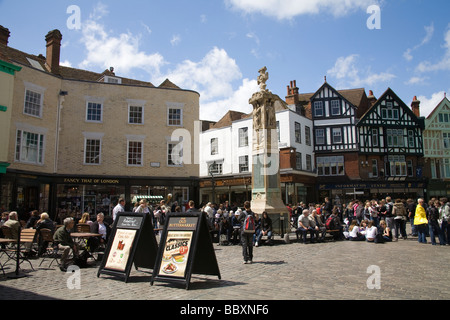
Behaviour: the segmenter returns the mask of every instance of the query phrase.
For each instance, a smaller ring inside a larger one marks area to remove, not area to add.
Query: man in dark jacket
[[[60,268],[63,272],[67,271],[68,259],[67,259],[69,255],[71,250],[73,250],[74,257],[77,257],[79,253],[78,247],[74,242],[69,232],[74,228],[74,222],[73,218],[65,218],[63,226],[56,230],[53,237],[54,241],[58,244],[58,249],[64,252],[61,257],[61,264]]]
[[[240,213],[239,220],[241,224],[241,243],[243,248],[243,252],[244,264],[251,264],[253,259],[253,233],[249,233],[245,232],[244,227],[245,222],[247,217],[249,215],[254,217],[254,213],[252,211],[250,207],[250,203],[251,202],[247,201],[244,204],[244,211],[242,211],[241,215]]]

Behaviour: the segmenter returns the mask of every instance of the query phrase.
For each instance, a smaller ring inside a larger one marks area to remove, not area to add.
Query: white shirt
[[[120,203],[116,205],[113,210],[113,220],[115,220],[118,213],[120,212],[124,212],[124,208],[123,207]]]
[[[102,234],[102,238],[105,239],[106,239],[106,228],[105,224],[101,223],[99,223],[99,228],[98,230],[99,234]]]
[[[358,236],[359,228],[358,226],[354,226],[352,230],[350,232],[350,236],[354,238],[356,238]]]
[[[374,225],[373,227],[367,229],[366,238],[369,239],[375,239],[375,238],[377,234],[377,229]]]
[[[298,221],[298,227],[301,227],[300,222],[304,225],[303,226],[307,228],[311,226],[310,221],[308,217],[303,215],[303,214],[299,216]]]

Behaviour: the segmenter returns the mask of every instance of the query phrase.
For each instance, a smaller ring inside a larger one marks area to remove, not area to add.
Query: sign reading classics
[[[97,275],[98,277],[102,274],[107,274],[124,278],[127,283],[133,263],[136,269],[143,268],[153,269],[155,262],[158,247],[150,215],[143,213],[121,213],[117,215],[102,262]]]
[[[216,275],[221,278],[205,215],[199,212],[193,213],[169,213],[161,240],[151,282],[151,286],[155,281],[176,282],[183,283],[189,290],[190,280],[192,274]]]

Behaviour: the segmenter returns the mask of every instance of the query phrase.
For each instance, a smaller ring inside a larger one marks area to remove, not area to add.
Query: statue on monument
[[[267,67],[263,67],[258,71],[260,74],[257,79],[257,82],[260,87],[261,91],[266,91],[266,87],[267,87],[266,83],[269,78],[269,74],[267,72]]]

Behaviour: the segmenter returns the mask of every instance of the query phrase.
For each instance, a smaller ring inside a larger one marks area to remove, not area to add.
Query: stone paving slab
[[[278,242],[272,246],[262,246],[254,248],[254,264],[243,265],[241,246],[214,246],[221,274],[221,280],[216,276],[192,275],[190,290],[186,290],[184,286],[171,283],[157,282],[150,286],[151,270],[132,270],[127,284],[121,279],[106,275],[97,276],[98,264],[90,260],[91,267],[80,270],[80,289],[69,289],[73,274],[60,271],[58,267],[38,268],[41,259],[31,259],[35,272],[25,264],[23,272],[26,276],[18,279],[5,278],[0,272],[0,300],[45,300],[49,299],[70,300],[154,300],[246,301],[251,297],[257,301],[296,300],[321,300],[325,299],[338,300],[450,300],[450,246],[433,246],[429,244],[420,244],[414,238],[391,243],[377,244],[362,242],[338,241],[304,245],[296,242],[285,244]],[[379,269],[379,278],[367,269],[372,266]],[[7,264],[5,272],[10,273],[14,271],[14,264]],[[379,289],[368,289],[368,280],[373,287],[377,284],[375,280],[379,279]]]

